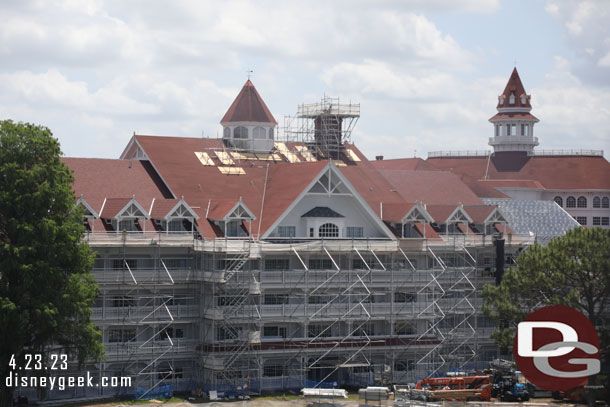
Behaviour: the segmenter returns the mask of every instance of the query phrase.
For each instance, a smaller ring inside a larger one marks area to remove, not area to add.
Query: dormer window
[[[515,96],[514,92],[511,92],[511,93],[509,97],[509,103],[510,105],[514,105],[515,103]]]
[[[230,138],[230,131],[231,131],[229,127],[225,127],[223,131],[223,137],[226,139]]]
[[[274,137],[274,130],[273,128],[269,128],[268,133],[268,137],[269,139],[273,139]]]
[[[521,97],[521,104],[524,105],[526,104],[526,97],[527,96],[523,95]]]

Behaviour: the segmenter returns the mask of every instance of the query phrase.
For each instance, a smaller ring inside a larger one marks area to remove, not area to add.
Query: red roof
[[[528,112],[506,112],[504,113],[499,113],[490,118],[489,121],[492,122],[498,120],[514,119],[521,120],[533,120],[537,122],[540,120]]]
[[[490,205],[479,205],[475,206],[464,206],[465,212],[472,218],[473,222],[478,224],[483,223],[486,219],[497,207]]]
[[[154,170],[149,162],[134,160],[103,159],[91,158],[71,158],[65,157],[61,160],[73,170],[75,180],[73,187],[76,197],[82,197],[95,211],[108,218],[114,217],[118,211],[124,207],[133,196],[144,209],[148,211],[152,202],[153,198],[161,200],[172,197]],[[105,224],[99,219],[94,223],[95,230],[104,230]],[[146,230],[155,230],[152,223],[149,219],[145,225]],[[105,198],[109,198],[104,206],[104,214],[100,213],[104,202]]]
[[[107,198],[103,206],[102,211],[100,214],[100,218],[107,219],[112,219],[116,217],[119,213],[131,200],[131,198]]]
[[[257,122],[278,124],[267,107],[263,100],[250,80],[248,79],[240,92],[222,119],[220,123],[241,122]]]
[[[246,173],[242,175],[223,175],[218,168],[220,162],[214,157],[215,166],[204,166],[193,152],[208,151],[213,158],[212,148],[222,148],[222,141],[214,139],[143,136],[136,135],[135,140],[141,146],[172,191],[178,196],[183,196],[201,219],[199,228],[206,238],[218,236],[219,230],[205,221],[208,202],[213,213],[224,211],[225,205],[227,212],[242,197],[243,202],[257,218],[252,225],[253,234],[258,234],[260,221],[260,229],[261,235],[279,217],[323,168],[328,164],[324,161],[295,163],[243,160],[237,163]],[[260,215],[265,185],[266,190],[262,220]],[[220,206],[224,201],[223,208],[213,209],[216,205]]]
[[[152,205],[152,210],[150,210],[150,215],[152,219],[163,219],[169,212],[169,211],[173,209],[180,200],[178,199],[155,199]]]
[[[210,208],[208,212],[208,219],[216,220],[220,220],[225,218],[230,210],[239,202],[239,199],[231,199],[227,200],[210,200]]]
[[[610,189],[610,164],[604,157],[598,156],[529,156],[524,152],[496,152],[491,158],[488,169],[487,165],[488,161],[487,157],[448,157],[428,158],[428,162],[443,170],[451,170],[462,177],[462,181],[469,185],[473,185],[484,179],[487,172],[485,184],[491,180],[522,180],[535,181],[536,184],[524,184],[517,186],[526,188],[535,186],[553,190],[577,190],[596,189],[606,190]],[[480,189],[473,187],[481,197],[481,191],[489,190],[485,185],[479,185]]]
[[[371,163],[375,168],[380,169],[396,170],[394,169],[407,170],[427,170],[432,171],[437,170],[434,166],[430,164],[426,161],[420,158],[415,157],[413,158],[392,159],[386,160],[379,160],[371,161]]]
[[[503,108],[531,108],[530,100],[529,95],[527,95],[516,68],[516,66],[512,72],[507,84],[502,95],[503,103],[500,103],[500,98],[497,107],[498,109]],[[515,104],[509,104],[509,98],[512,92],[515,97]],[[521,97],[525,94],[525,103],[521,103]]]
[[[414,202],[419,201],[429,205],[440,204],[453,204],[454,206],[460,203],[464,205],[482,205],[483,203],[455,174],[445,171],[416,171],[394,170],[380,170],[379,172],[386,178],[407,202]]]

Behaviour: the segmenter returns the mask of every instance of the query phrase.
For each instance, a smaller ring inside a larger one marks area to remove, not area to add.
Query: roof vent
[[[382,155],[379,155],[375,156],[375,159],[378,161],[380,161],[384,159],[384,156]]]

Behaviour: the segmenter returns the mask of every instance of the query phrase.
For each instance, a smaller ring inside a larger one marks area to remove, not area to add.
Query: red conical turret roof
[[[512,72],[508,82],[504,90],[503,94],[499,96],[497,108],[526,108],[531,109],[530,99],[530,95],[527,95],[516,68],[515,67]],[[510,97],[511,93],[515,95],[514,104],[510,104]],[[524,95],[525,99],[525,103],[521,100]]]
[[[277,122],[272,115],[263,100],[250,80],[248,79],[240,92],[222,119],[220,123],[241,122],[251,122],[272,123],[277,125]]]

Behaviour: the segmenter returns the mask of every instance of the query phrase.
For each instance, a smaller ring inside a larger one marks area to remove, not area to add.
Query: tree
[[[587,316],[595,326],[600,327],[604,316],[608,318],[610,302],[610,230],[599,228],[585,228],[579,227],[569,231],[563,236],[554,239],[545,247],[536,244],[522,253],[516,261],[516,268],[509,269],[498,286],[486,285],[483,291],[485,302],[483,308],[485,314],[496,321],[498,326],[491,335],[505,354],[512,344],[514,334],[517,324],[535,309],[548,305],[566,305],[577,309]],[[601,330],[600,339],[604,338],[606,333]]]
[[[13,370],[9,365],[13,354],[18,366],[24,363],[24,354],[42,354],[44,363],[51,354],[67,354],[81,365],[90,358],[98,360],[102,357],[101,335],[90,320],[90,305],[97,294],[97,285],[89,273],[94,257],[90,248],[81,238],[84,232],[82,211],[75,207],[75,198],[71,186],[73,180],[70,169],[60,161],[61,153],[59,143],[48,128],[25,123],[15,123],[9,120],[0,122],[0,377],[3,381]],[[0,407],[12,406],[14,388],[7,388],[3,382],[0,386]],[[32,374],[46,374],[39,371],[28,371]]]

